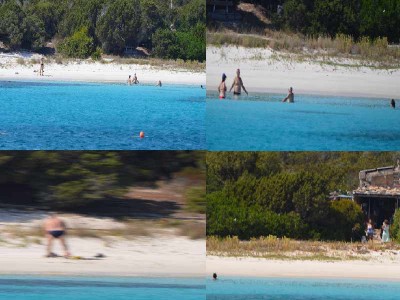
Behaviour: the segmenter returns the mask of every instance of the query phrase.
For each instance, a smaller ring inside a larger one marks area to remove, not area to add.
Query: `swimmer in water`
[[[127,81],[128,85],[132,85],[132,79],[130,74]]]
[[[240,76],[240,69],[237,69],[236,72],[236,76],[229,91],[230,93],[233,87],[234,89],[234,95],[240,95],[241,93],[241,88],[243,88],[243,89],[248,96],[248,93],[243,84],[243,82]]]
[[[291,86],[288,91],[288,95],[281,101],[283,102],[294,103],[294,96],[293,89]]]
[[[159,80],[156,86],[162,87],[162,85],[161,80]]]
[[[394,99],[391,99],[391,100],[390,104],[393,109],[395,109],[396,105],[396,103]]]
[[[225,96],[227,89],[225,81],[227,77],[224,72],[222,75],[222,80],[218,88],[219,96],[220,99],[224,99],[226,95]]]
[[[215,273],[213,273],[213,280],[217,280],[217,274]]]

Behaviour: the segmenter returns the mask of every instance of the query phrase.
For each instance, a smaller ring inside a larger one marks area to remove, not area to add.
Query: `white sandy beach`
[[[305,278],[347,278],[360,279],[364,278],[375,279],[400,280],[400,257],[394,260],[388,259],[369,261],[354,260],[333,262],[313,261],[300,260],[296,261],[288,260],[273,260],[254,258],[239,258],[227,257],[207,256],[206,272],[209,277],[215,271],[221,279],[226,276],[261,277],[282,277]]]
[[[279,52],[261,48],[247,48],[231,46],[220,47],[208,46],[207,51],[207,89],[216,91],[221,78],[222,73],[226,73],[228,90],[234,78],[236,69],[240,68],[244,85],[249,92],[266,92],[287,94],[288,87],[292,86],[295,94],[310,94],[389,98],[400,99],[400,69],[390,70],[369,68],[364,66],[360,67],[351,67],[342,65],[356,65],[357,61],[337,61],[330,64],[298,59],[280,59]]]
[[[29,274],[48,275],[60,275],[109,276],[120,276],[181,277],[199,277],[204,276],[205,264],[205,240],[191,240],[185,237],[161,236],[159,237],[140,237],[129,241],[121,239],[112,241],[108,244],[101,240],[90,238],[70,238],[68,242],[73,256],[80,256],[85,259],[44,258],[45,250],[44,245],[33,244],[28,246],[17,246],[13,247],[0,245],[0,274],[12,274],[25,275]],[[62,255],[61,246],[56,242],[54,252]],[[90,260],[98,253],[105,254],[105,258]]]
[[[101,236],[102,230],[117,230],[124,227],[125,223],[116,221],[110,218],[98,218],[75,215],[60,215],[67,224],[67,228],[77,230],[81,228],[99,231],[100,238],[80,236],[67,236],[67,241],[73,258],[67,259],[62,257],[52,258],[45,258],[46,250],[46,241],[44,237],[35,235],[30,237],[22,230],[39,230],[44,218],[48,213],[38,212],[24,213],[9,210],[0,212],[0,274],[12,274],[25,275],[32,274],[47,275],[51,274],[57,275],[114,276],[187,277],[203,277],[205,270],[205,239],[193,240],[187,237],[178,235],[171,229],[166,228],[162,230],[147,228],[152,234],[146,236],[140,235],[127,237],[123,236]],[[53,252],[61,256],[63,252],[59,242],[55,240]],[[151,223],[143,223],[136,221],[137,232],[141,231],[140,226],[151,226]],[[93,256],[102,253],[104,258],[97,259]]]
[[[66,62],[62,64],[50,63],[45,62],[45,76],[41,77],[38,74],[39,64],[31,64],[32,59],[39,61],[40,55],[29,53],[0,53],[0,80],[30,80],[53,81],[99,82],[115,82],[126,83],[129,75],[137,74],[138,79],[141,84],[155,84],[160,80],[165,84],[204,85],[206,80],[205,72],[194,72],[178,69],[173,69],[170,67],[156,67],[147,65],[123,64],[114,63],[110,62],[105,64],[88,60],[75,60],[68,63]],[[27,61],[25,65],[20,64],[16,61],[23,58]]]

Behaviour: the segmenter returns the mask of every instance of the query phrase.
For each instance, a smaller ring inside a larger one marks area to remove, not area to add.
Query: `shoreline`
[[[86,81],[80,80],[54,80],[46,78],[42,80],[39,78],[14,78],[10,77],[4,78],[0,76],[0,82],[24,82],[37,83],[39,82],[53,84],[59,83],[70,84],[114,84],[126,86],[129,85],[125,82],[122,82],[118,80],[84,80]],[[190,83],[178,83],[173,82],[169,83],[163,83],[163,86],[171,86],[196,87],[201,85]],[[132,87],[137,86],[150,86],[158,87],[152,83],[148,82],[144,82],[136,85],[131,85]],[[204,91],[206,90],[204,87]]]
[[[279,57],[279,52],[266,48],[246,48],[239,46],[225,46],[221,47],[207,46],[207,86],[212,90],[216,90],[221,79],[221,73],[228,75],[227,82],[228,91],[234,78],[236,69],[240,67],[244,85],[249,92],[276,92],[286,95],[288,88],[292,86],[295,94],[330,95],[348,97],[360,97],[392,99],[400,99],[400,90],[400,69],[393,70],[373,69],[365,66],[355,67],[350,66],[357,61],[346,60],[347,66],[341,64],[338,57],[337,64],[324,64],[318,61],[305,61],[293,59],[284,59]]]
[[[222,278],[225,276],[237,277],[272,278],[305,278],[313,279],[318,278],[341,279],[347,278],[350,279],[365,279],[388,280],[400,282],[400,261],[386,261],[382,262],[372,261],[357,261],[353,260],[336,262],[299,260],[295,261],[277,260],[271,260],[256,258],[250,258],[246,257],[242,258],[211,256],[207,255],[207,261],[206,270],[208,276],[215,272]]]
[[[200,71],[187,69],[183,67],[177,66],[159,65],[155,66],[150,64],[141,64],[114,62],[101,63],[97,61],[77,60],[72,60],[62,63],[57,63],[53,61],[45,61],[44,72],[44,77],[39,76],[39,67],[38,63],[32,63],[32,60],[37,61],[42,56],[32,53],[27,54],[19,53],[14,53],[10,55],[5,55],[0,53],[0,81],[11,80],[28,81],[26,80],[45,81],[84,82],[97,82],[126,83],[129,75],[137,74],[138,79],[141,84],[156,85],[160,79],[163,84],[194,85],[206,85],[206,74],[205,69]],[[18,62],[23,59],[23,63]]]
[[[381,96],[375,96],[370,94],[356,93],[344,93],[340,94],[332,92],[327,92],[309,91],[298,89],[295,95],[295,104],[296,102],[296,97],[301,96],[308,96],[335,97],[344,98],[348,97],[351,98],[356,98],[372,100],[381,101],[389,101],[389,98],[385,98]],[[275,89],[273,88],[268,90],[262,89],[253,88],[251,95],[258,94],[278,95],[286,98],[287,92],[283,91],[280,89]],[[212,93],[216,95],[212,99],[207,100],[233,100],[233,94],[231,92],[231,98],[222,99],[218,99],[218,92],[209,90],[207,90],[207,94]],[[241,94],[244,96],[243,99],[239,98],[234,100],[241,100],[246,101],[246,94]],[[209,95],[206,96],[209,97]]]

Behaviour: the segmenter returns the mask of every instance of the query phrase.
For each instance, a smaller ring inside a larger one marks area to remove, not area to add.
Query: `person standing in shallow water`
[[[396,103],[394,99],[391,99],[391,100],[390,104],[393,109],[395,109],[396,105]]]
[[[294,96],[293,89],[291,86],[288,91],[288,95],[281,101],[283,102],[294,103]]]
[[[240,69],[237,69],[236,72],[236,76],[229,91],[230,93],[233,87],[234,89],[234,95],[241,95],[241,90],[243,87],[243,89],[248,96],[248,93],[243,84],[243,82],[240,76]]]
[[[223,74],[222,75],[222,80],[218,88],[219,96],[220,99],[224,99],[226,97],[225,93],[226,94],[227,89],[225,81],[227,77],[226,77],[225,73]]]
[[[44,227],[45,235],[47,239],[47,250],[46,257],[56,257],[57,255],[52,252],[52,243],[54,239],[58,239],[61,243],[63,247],[64,251],[64,256],[69,258],[70,254],[65,240],[66,230],[66,226],[64,222],[54,213],[49,216],[51,217],[46,219],[44,223]]]

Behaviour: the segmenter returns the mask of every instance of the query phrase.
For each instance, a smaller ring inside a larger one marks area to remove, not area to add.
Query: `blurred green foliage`
[[[100,200],[116,197],[120,197],[126,192],[126,188],[138,182],[154,183],[160,179],[169,179],[173,173],[181,171],[186,168],[197,169],[200,173],[203,168],[204,153],[191,151],[117,151],[113,152],[101,151],[92,152],[70,151],[2,151],[0,155],[0,202],[12,204],[16,204],[20,201],[27,205],[26,200],[15,197],[7,197],[10,187],[15,194],[15,188],[26,190],[32,193],[31,205],[38,205],[50,208],[65,209],[73,209]],[[196,209],[201,206],[201,201],[194,199]]]

